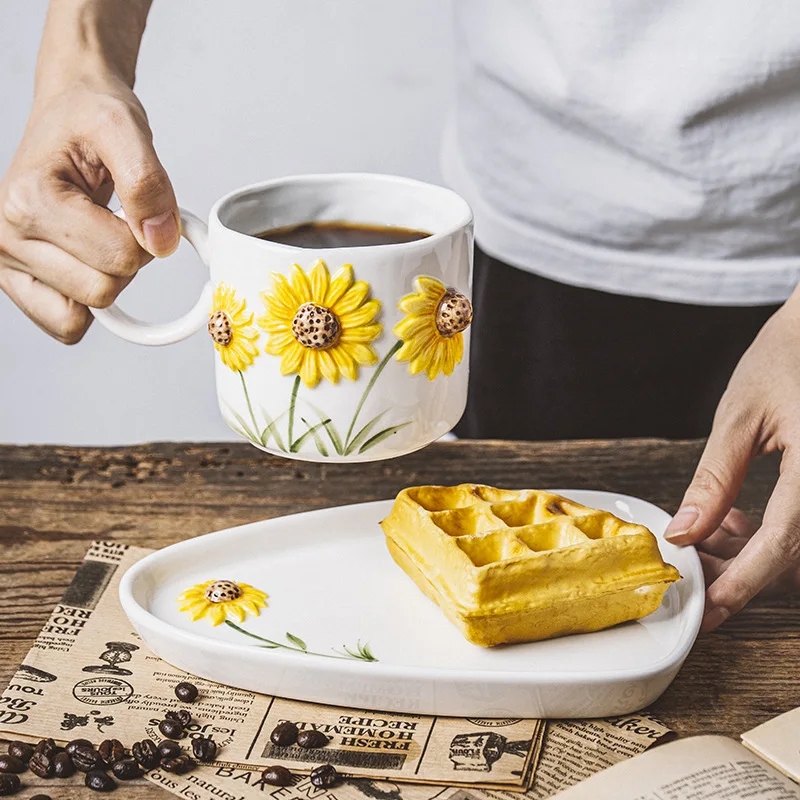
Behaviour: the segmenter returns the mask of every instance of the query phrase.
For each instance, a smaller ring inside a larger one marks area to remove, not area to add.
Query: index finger
[[[707,590],[707,608],[703,623],[703,630],[710,630],[716,627],[731,615],[739,610],[767,585],[800,561],[800,462],[796,455],[786,451],[781,464],[781,474],[766,509],[762,525],[726,570]]]

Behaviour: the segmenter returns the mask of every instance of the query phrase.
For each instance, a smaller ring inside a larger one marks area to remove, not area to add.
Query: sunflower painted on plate
[[[228,580],[211,580],[194,586],[185,591],[178,597],[179,611],[189,613],[193,622],[207,617],[215,627],[233,616],[242,623],[248,613],[259,617],[260,609],[267,607],[267,594],[247,584]]]
[[[272,291],[261,293],[266,312],[255,320],[268,336],[265,352],[281,358],[281,374],[298,374],[308,387],[315,387],[323,377],[335,385],[342,375],[351,380],[357,380],[359,367],[373,365],[378,361],[378,356],[371,343],[381,335],[382,326],[375,321],[382,307],[378,300],[369,298],[370,286],[364,281],[355,281],[352,266],[348,264],[341,267],[332,278],[324,261],[317,260],[308,274],[297,264],[293,265],[290,278],[274,272]]]
[[[407,315],[394,327],[394,333],[403,343],[396,356],[398,361],[408,361],[410,374],[426,373],[429,380],[434,380],[439,374],[450,375],[463,357],[464,350],[463,333],[472,322],[472,307],[468,297],[454,289],[446,287],[439,279],[427,276],[419,276],[414,280],[415,292],[405,296],[397,306]]]
[[[244,372],[254,361],[259,352],[256,342],[261,334],[252,326],[254,313],[247,314],[246,301],[236,299],[236,290],[222,282],[214,289],[212,309],[209,315],[208,330],[223,363],[233,371]]]

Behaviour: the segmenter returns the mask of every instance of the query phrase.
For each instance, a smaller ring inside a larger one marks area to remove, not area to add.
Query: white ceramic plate
[[[560,490],[562,494],[588,506],[605,509],[624,519],[647,525],[658,537],[663,556],[680,570],[684,579],[671,586],[660,609],[645,619],[595,633],[490,649],[472,646],[391,560],[378,522],[390,512],[392,500],[338,507],[263,521],[213,533],[173,545],[146,557],[129,570],[119,586],[122,605],[139,634],[154,653],[177,667],[210,680],[271,695],[356,708],[474,717],[554,718],[608,716],[633,712],[653,702],[672,681],[694,642],[702,617],[704,590],[700,562],[693,548],[677,548],[661,538],[670,517],[663,510],[636,498],[600,491]],[[311,651],[332,655],[366,642],[379,661],[371,663],[258,647],[259,642],[227,626],[212,627],[206,619],[196,622],[177,610],[176,596],[192,585],[213,579],[230,579],[251,584],[269,593],[269,607],[257,618],[249,616],[241,627],[262,637],[287,644],[286,631],[302,639]]]

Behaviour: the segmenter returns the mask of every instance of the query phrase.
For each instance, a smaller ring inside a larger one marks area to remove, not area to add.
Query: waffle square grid
[[[621,520],[608,512],[592,509],[549,492],[534,490],[505,490],[473,483],[456,486],[426,486],[409,488],[399,493],[390,516],[382,523],[391,555],[426,595],[435,601],[471,642],[485,646],[516,641],[527,641],[599,629],[647,615],[657,609],[669,584],[680,577],[677,570],[663,562],[654,535],[643,526]]]

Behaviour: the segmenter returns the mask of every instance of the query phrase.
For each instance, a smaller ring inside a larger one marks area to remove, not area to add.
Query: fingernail
[[[715,607],[704,615],[701,626],[701,631],[704,632],[710,631],[715,629],[728,619],[731,615],[729,609],[722,607]]]
[[[680,509],[669,524],[665,532],[665,538],[670,541],[677,539],[688,532],[698,519],[700,510],[692,506],[687,506]]]
[[[141,224],[148,252],[155,256],[161,257],[169,255],[176,249],[179,239],[179,232],[174,213],[169,211],[155,217],[146,220]]]

